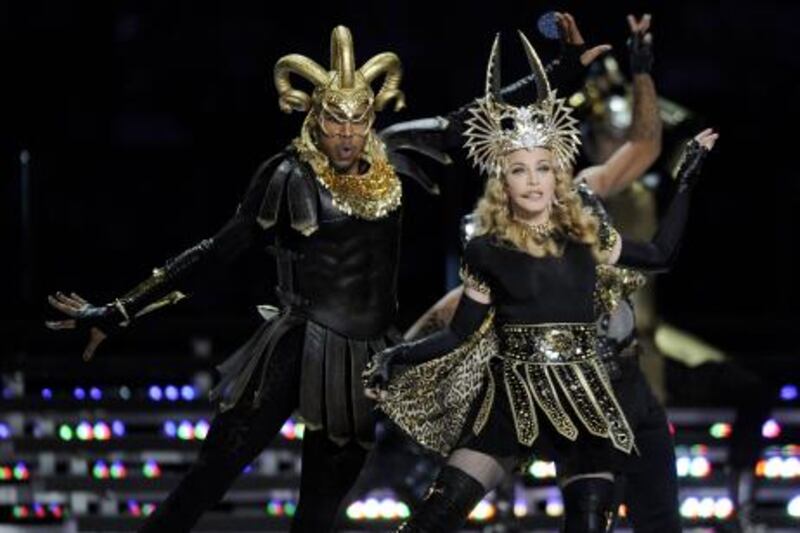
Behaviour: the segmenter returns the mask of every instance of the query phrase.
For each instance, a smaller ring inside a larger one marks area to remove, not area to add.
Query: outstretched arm
[[[122,296],[104,305],[95,306],[74,292],[69,295],[59,292],[47,297],[50,305],[67,317],[46,322],[47,327],[54,330],[79,328],[88,330],[90,338],[83,354],[84,360],[90,360],[99,345],[107,336],[128,325],[137,318],[162,307],[176,303],[186,296],[181,290],[187,290],[199,273],[212,267],[232,262],[253,245],[259,232],[257,220],[258,209],[264,194],[267,180],[266,168],[262,167],[252,181],[250,187],[236,213],[213,237],[204,240],[166,262],[162,267],[154,269],[152,275]]]

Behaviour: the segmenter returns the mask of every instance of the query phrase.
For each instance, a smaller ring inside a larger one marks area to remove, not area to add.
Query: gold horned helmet
[[[352,35],[348,28],[340,25],[333,29],[331,36],[331,59],[329,72],[311,59],[299,54],[289,54],[279,59],[274,68],[274,82],[279,95],[279,106],[286,114],[295,111],[309,111],[318,117],[324,114],[335,120],[371,124],[375,111],[381,111],[391,99],[395,99],[394,111],[398,111],[405,106],[404,95],[399,88],[402,77],[402,66],[396,54],[389,52],[380,53],[369,60],[360,68],[356,70]],[[315,88],[311,96],[305,92],[293,87],[290,80],[290,73],[295,73],[311,82]],[[384,81],[376,96],[370,84],[384,73]]]
[[[510,105],[503,100],[500,89],[500,42],[498,33],[493,43],[486,75],[485,96],[477,100],[469,109],[470,117],[466,122],[467,128],[464,133],[465,147],[468,151],[468,158],[483,172],[491,177],[499,177],[502,173],[504,158],[508,152],[524,148],[543,147],[552,151],[557,165],[564,170],[570,168],[577,154],[580,143],[578,124],[565,100],[556,96],[556,91],[551,89],[545,70],[535,50],[525,35],[520,30],[519,35],[535,80],[536,90],[535,100],[531,104],[520,106]]]

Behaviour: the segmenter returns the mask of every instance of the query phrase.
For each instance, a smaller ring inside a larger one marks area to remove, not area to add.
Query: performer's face
[[[525,220],[538,223],[543,222],[548,218],[555,193],[556,177],[555,167],[551,152],[544,148],[536,148],[515,150],[507,155],[504,177],[505,187],[514,215]]]
[[[334,102],[323,102],[318,115],[318,140],[319,148],[328,158],[336,172],[354,173],[357,169],[374,117],[372,106],[372,99],[366,92],[364,97],[359,98],[353,97]]]

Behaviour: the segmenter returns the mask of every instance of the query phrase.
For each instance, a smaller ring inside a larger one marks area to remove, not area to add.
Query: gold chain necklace
[[[358,175],[354,174],[337,174],[328,165],[316,176],[322,185],[331,193],[334,205],[342,211],[350,215],[369,220],[373,220],[381,218],[393,211],[400,205],[402,197],[402,186],[390,163],[384,159],[378,159],[373,161],[367,173]]]
[[[541,241],[551,236],[554,229],[553,224],[548,220],[539,224],[530,224],[514,219],[514,221],[521,229],[526,238],[531,238],[538,241]]]

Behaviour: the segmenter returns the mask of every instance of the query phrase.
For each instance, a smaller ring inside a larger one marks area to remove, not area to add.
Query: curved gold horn
[[[316,62],[300,54],[289,54],[279,59],[275,64],[273,77],[275,86],[279,95],[279,105],[282,111],[289,113],[293,111],[308,111],[311,106],[311,97],[304,91],[293,88],[289,78],[291,73],[295,73],[310,81],[315,87],[327,85],[328,79],[328,73]]]
[[[397,55],[391,52],[384,52],[373,57],[364,64],[359,70],[369,84],[379,76],[384,73],[386,74],[383,84],[375,99],[375,109],[380,112],[390,100],[396,99],[394,110],[399,111],[405,107],[405,98],[403,93],[399,88],[402,77],[402,65]]]
[[[543,66],[535,50],[523,32],[518,30],[519,35],[522,41],[530,67],[535,78],[537,90],[537,103],[543,100],[551,93],[549,82]]]
[[[487,67],[485,86],[485,94],[490,96],[496,101],[502,101],[500,93],[501,80],[500,49],[500,33],[497,33],[493,42]]]
[[[340,25],[332,30],[331,39],[331,70],[338,74],[340,81],[340,88],[347,89],[353,88],[355,81],[355,65],[353,39],[350,31],[347,27]]]

